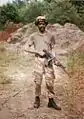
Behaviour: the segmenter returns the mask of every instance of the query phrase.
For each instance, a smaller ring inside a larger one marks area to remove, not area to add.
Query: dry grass
[[[75,73],[80,72],[78,71],[83,71],[84,69],[84,52],[77,52],[70,54],[68,58],[68,68],[69,72],[74,74]]]
[[[11,79],[3,74],[1,72],[0,77],[0,84],[8,84],[12,83]]]
[[[70,101],[70,113],[74,115],[76,115],[80,118],[77,119],[80,119],[81,116],[81,119],[82,119],[84,115],[83,116],[84,102],[84,52],[76,52],[71,54],[70,55],[68,58],[68,71],[69,71],[71,76],[70,83],[71,89],[69,93],[70,95],[71,100]]]
[[[11,79],[7,76],[5,75],[5,71],[6,72],[8,68],[10,63],[15,60],[17,60],[17,56],[13,53],[12,52],[8,52],[6,49],[6,47],[2,42],[0,45],[0,84],[6,84],[11,83]]]

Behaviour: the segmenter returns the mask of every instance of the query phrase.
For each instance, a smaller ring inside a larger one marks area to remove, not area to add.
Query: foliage
[[[49,19],[50,22],[53,23],[57,23],[57,22],[61,24],[65,24],[67,22],[73,22],[71,23],[77,22],[76,19],[78,19],[78,16],[77,16],[75,7],[72,7],[71,3],[67,2],[69,1],[66,1],[62,2],[52,2],[50,5],[50,10],[49,10],[47,15]]]
[[[7,20],[15,22],[21,22],[26,24],[27,23],[33,22],[38,15],[46,15],[50,23],[57,23],[57,22],[61,24],[65,24],[67,22],[73,23],[79,26],[79,27],[83,27],[84,25],[83,18],[84,20],[84,1],[72,0],[40,0],[42,1],[36,0],[14,0],[13,3],[9,3],[6,5],[1,6],[0,9],[0,26],[6,23]]]
[[[1,7],[0,14],[0,21],[2,24],[6,23],[7,20],[17,22],[19,21],[19,18],[17,10],[13,5],[9,4],[6,4],[8,5],[3,5],[5,6]]]
[[[84,1],[80,0],[82,1],[75,0],[74,2],[74,0],[70,0],[71,3],[74,7],[75,5],[76,11],[77,9],[77,14],[78,14],[80,18],[79,23],[80,21],[79,27],[83,28],[81,27],[83,26],[84,28],[84,19],[83,21],[84,17]]]
[[[38,2],[32,2],[29,4],[28,5],[24,12],[23,17],[23,22],[29,23],[34,21],[37,16],[42,15],[43,9],[44,7],[42,3]]]

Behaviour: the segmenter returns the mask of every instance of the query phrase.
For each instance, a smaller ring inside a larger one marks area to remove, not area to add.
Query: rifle
[[[44,49],[43,52],[45,53],[42,55],[40,55],[40,53],[33,51],[29,51],[25,50],[25,51],[36,55],[37,56],[39,56],[41,58],[45,58],[47,61],[47,63],[45,63],[45,66],[53,67],[52,66],[53,63],[57,66],[61,67],[68,76],[70,77],[68,73],[65,69],[65,67],[60,63],[61,62],[57,60],[57,58],[52,55],[53,54]]]
[[[24,50],[24,51],[32,54],[36,54],[34,55],[37,56],[42,57],[42,55],[39,55],[41,54],[35,51]]]
[[[57,58],[52,55],[53,54],[44,49],[43,51],[45,54],[45,56],[48,60],[48,64],[51,65],[53,63],[57,66],[61,67],[68,76],[70,77],[69,73],[65,70],[65,67],[60,63],[61,62],[57,60]]]

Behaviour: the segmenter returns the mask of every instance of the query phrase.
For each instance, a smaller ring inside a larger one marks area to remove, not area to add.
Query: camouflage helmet
[[[37,26],[40,21],[44,21],[47,26],[48,22],[45,16],[38,16],[35,21],[35,25]]]

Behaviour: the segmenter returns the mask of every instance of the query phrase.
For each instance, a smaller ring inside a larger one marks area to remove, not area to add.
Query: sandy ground
[[[10,63],[8,68],[6,72],[5,71],[5,75],[8,75],[10,78],[11,76],[12,84],[8,84],[0,85],[0,119],[72,119],[72,118],[69,113],[70,108],[69,105],[70,105],[69,102],[70,100],[68,96],[69,96],[69,89],[70,91],[69,77],[65,74],[63,70],[59,68],[56,68],[56,73],[55,86],[54,84],[55,90],[55,101],[56,101],[58,105],[60,105],[62,109],[61,111],[56,111],[58,110],[51,109],[47,107],[48,100],[46,88],[45,83],[45,79],[43,79],[42,86],[41,103],[41,105],[39,109],[35,109],[33,108],[34,98],[34,84],[32,76],[33,64],[33,58],[27,55],[21,55],[20,58],[20,60],[16,62],[17,61],[12,61],[12,63]],[[73,119],[76,119],[74,116]]]

